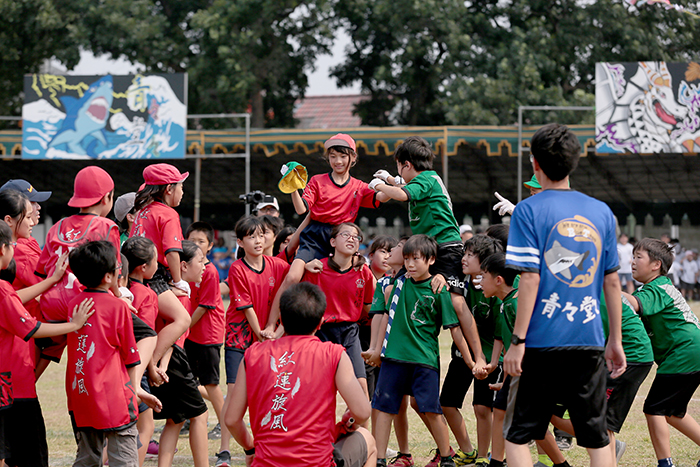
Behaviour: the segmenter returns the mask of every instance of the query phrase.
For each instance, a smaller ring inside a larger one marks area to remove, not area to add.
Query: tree
[[[78,40],[75,36],[73,26],[76,17],[60,13],[51,0],[0,0],[0,15],[3,19],[3,26],[0,30],[0,100],[0,115],[21,115],[24,75],[38,72],[44,61],[54,57],[71,68],[79,62]]]
[[[308,85],[306,73],[312,70],[317,55],[328,51],[332,41],[333,18],[331,4],[325,0],[239,0],[235,1],[217,0],[210,8],[197,12],[192,21],[203,33],[198,45],[198,59],[192,72],[193,80],[198,83],[196,92],[202,106],[208,109],[220,108],[222,104],[240,109],[250,103],[252,111],[251,123],[253,127],[293,125],[293,108],[295,100],[302,97]]]

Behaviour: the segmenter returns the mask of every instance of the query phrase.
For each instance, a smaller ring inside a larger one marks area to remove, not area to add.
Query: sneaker
[[[387,467],[387,460],[385,459],[377,459],[376,467]]]
[[[481,457],[483,458],[478,458],[475,463],[475,467],[488,467],[490,463],[489,459],[485,458]]]
[[[388,459],[396,457],[399,453],[399,452],[390,448],[387,448],[386,453],[386,458]]]
[[[573,445],[573,439],[568,437],[558,436],[556,438],[555,436],[556,443],[559,448],[562,452],[572,449]]]
[[[219,423],[217,423],[217,424],[208,434],[208,439],[212,440],[213,439],[221,439],[221,428]]]
[[[215,465],[215,467],[230,467],[231,460],[231,456],[229,451],[222,451],[216,454],[217,459]]]
[[[405,454],[400,452],[395,456],[389,460],[388,465],[396,467],[410,467],[414,466],[414,462],[411,454]]]
[[[184,423],[179,434],[179,436],[188,436],[189,434],[190,425],[190,421],[188,418]]]
[[[440,463],[440,467],[456,467],[455,463],[453,458],[446,459],[442,459],[441,457]]]
[[[159,449],[159,444],[156,440],[151,440],[149,443],[146,455],[146,459],[153,459],[158,457]]]
[[[434,455],[431,460],[425,467],[439,467],[440,463],[441,457],[437,448],[434,449],[430,451],[430,453],[434,453]],[[450,447],[450,456],[455,456],[455,454],[454,450]]]
[[[475,464],[476,460],[478,456],[478,452],[475,448],[471,453],[465,453],[459,448],[456,453],[453,457],[456,466],[466,466]]]
[[[616,463],[619,464],[620,460],[624,453],[626,449],[626,443],[617,439],[615,441]]]

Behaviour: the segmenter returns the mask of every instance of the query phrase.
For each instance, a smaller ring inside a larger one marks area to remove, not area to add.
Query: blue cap
[[[36,190],[28,181],[21,179],[17,179],[15,180],[10,180],[0,187],[0,192],[9,189],[21,192],[26,195],[30,202],[35,202],[39,203],[48,200],[53,193],[50,191],[42,192]]]

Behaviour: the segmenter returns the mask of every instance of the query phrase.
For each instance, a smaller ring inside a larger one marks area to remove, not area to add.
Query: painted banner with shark
[[[25,101],[23,109],[22,159],[173,159],[184,158],[187,117],[187,74],[112,76],[68,76],[45,74],[26,75],[24,85]]]
[[[630,63],[596,63],[596,153],[696,153],[700,151],[700,63],[634,62]]]

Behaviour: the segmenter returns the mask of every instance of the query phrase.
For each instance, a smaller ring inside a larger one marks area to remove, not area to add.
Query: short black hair
[[[423,258],[428,259],[435,258],[437,254],[437,242],[433,238],[423,234],[418,234],[410,237],[406,242],[403,247],[402,253],[404,258],[413,256],[417,253],[420,253]]]
[[[282,295],[280,299],[280,315],[286,334],[291,335],[309,335],[313,333],[321,322],[325,312],[326,306],[326,298],[324,293],[317,285],[306,282],[300,282],[289,287]]]
[[[555,123],[542,126],[533,136],[531,140],[531,153],[538,163],[541,169],[550,180],[554,181],[558,181],[562,180],[576,169],[580,157],[581,149],[581,145],[578,139],[575,135],[567,126]]]
[[[8,245],[12,242],[12,236],[13,234],[11,229],[4,221],[0,223],[0,247]]]
[[[95,288],[102,284],[106,274],[115,272],[117,267],[117,261],[116,257],[117,253],[115,246],[109,241],[102,240],[86,242],[70,252],[69,257],[69,264],[72,271],[79,281],[82,284],[88,288]]]
[[[237,238],[242,240],[245,237],[253,234],[256,230],[261,229],[261,231],[264,231],[264,226],[261,218],[254,216],[247,216],[242,218],[236,223],[235,228],[235,233]]]
[[[185,234],[185,238],[189,238],[190,234],[195,231],[202,232],[205,234],[210,245],[214,243],[214,230],[212,226],[206,222],[201,221],[197,221],[189,225]]]
[[[201,248],[193,242],[188,240],[184,240],[180,243],[182,243],[182,250],[183,250],[180,254],[180,260],[189,263],[196,256],[198,251],[201,252]]]
[[[284,228],[284,222],[281,218],[269,215],[258,216],[263,223],[264,229],[268,229],[272,231],[275,236]]]
[[[286,225],[276,236],[273,246],[273,255],[278,255],[281,251],[281,244],[296,231],[296,228],[290,225]]]
[[[489,256],[480,263],[482,271],[483,271],[494,276],[501,276],[507,285],[512,287],[515,277],[520,273],[513,269],[506,267],[506,260],[504,252],[498,252]]]
[[[503,252],[503,246],[500,241],[485,234],[477,234],[465,242],[465,252],[472,252],[478,259],[480,264],[489,256],[497,252]]]
[[[368,255],[374,254],[377,250],[382,249],[389,251],[394,248],[398,242],[394,237],[387,235],[380,235],[375,238],[370,246]]]
[[[121,252],[126,258],[128,262],[128,272],[131,273],[138,267],[151,261],[157,255],[154,242],[146,237],[134,236],[126,240],[122,245]]]
[[[124,254],[120,253],[121,268],[120,271],[119,275],[119,279],[121,279],[125,277],[128,277],[129,269],[129,264],[128,260]]]
[[[660,275],[665,276],[673,263],[674,259],[673,247],[658,239],[650,238],[643,238],[633,247],[633,254],[640,250],[642,251],[646,251],[651,261],[661,261],[661,266],[659,271]]]
[[[412,136],[405,139],[396,149],[394,153],[394,159],[400,163],[411,162],[416,171],[420,172],[432,169],[435,156],[428,142],[420,136]]]
[[[27,203],[29,200],[27,196],[23,193],[12,189],[8,189],[0,191],[0,218],[7,216],[11,217],[16,223],[15,234],[21,223],[25,218],[27,214]]]
[[[505,224],[494,224],[487,228],[485,232],[486,235],[499,241],[501,246],[502,250],[506,249],[508,241],[509,229],[509,225]]]

